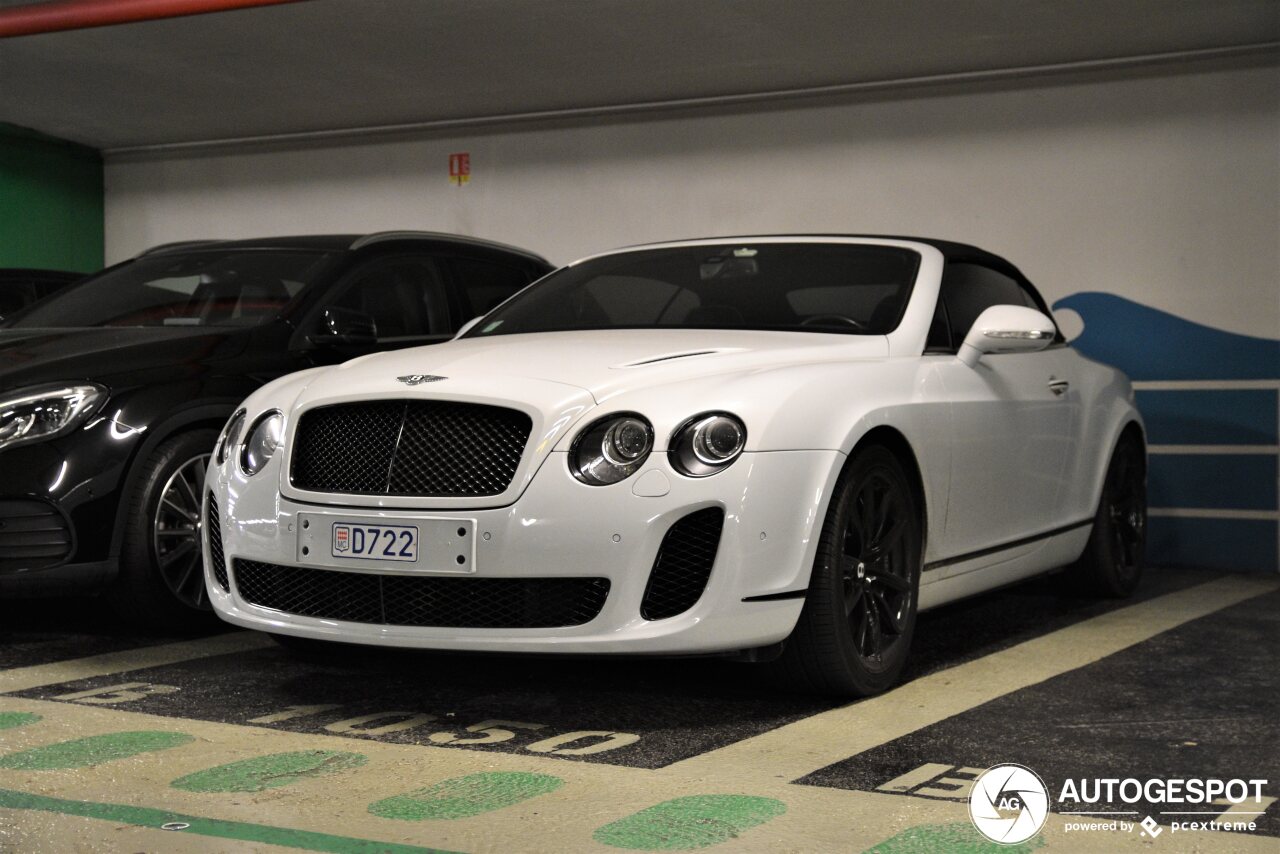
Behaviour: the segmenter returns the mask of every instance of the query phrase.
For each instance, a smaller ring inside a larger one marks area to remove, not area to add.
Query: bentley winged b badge
[[[397,377],[397,380],[407,385],[412,386],[439,381],[447,379],[447,377],[435,375],[412,374]]]

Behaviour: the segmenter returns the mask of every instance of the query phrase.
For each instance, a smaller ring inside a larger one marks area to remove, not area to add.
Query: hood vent
[[[737,351],[741,348],[720,348],[702,350],[682,351],[655,356],[632,362],[612,366],[618,368],[632,368],[668,361],[692,357]]]

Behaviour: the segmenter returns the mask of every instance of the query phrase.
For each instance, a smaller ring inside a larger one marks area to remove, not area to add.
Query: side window
[[[379,342],[403,338],[449,335],[451,330],[447,291],[435,261],[429,258],[399,256],[376,261],[357,271],[352,278],[327,305],[347,309],[368,315],[375,321]]]
[[[947,265],[941,285],[941,300],[945,305],[952,342],[955,347],[959,346],[980,314],[987,308],[996,305],[1008,305],[1036,307],[1033,301],[1016,280],[995,270],[977,264],[961,262],[952,262]]]
[[[929,329],[925,347],[925,354],[954,354],[957,350],[957,345],[952,342],[945,303],[940,294],[936,304],[935,313]]]
[[[450,260],[466,319],[485,314],[526,286],[532,279],[530,272],[522,266],[475,258],[456,257]]]

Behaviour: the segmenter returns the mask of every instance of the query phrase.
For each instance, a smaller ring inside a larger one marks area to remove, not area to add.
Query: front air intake
[[[423,627],[513,629],[572,627],[587,623],[600,613],[610,589],[609,579],[590,577],[527,578],[489,578],[397,575],[312,569],[236,559],[233,563],[235,587],[240,597],[250,604],[300,616],[370,624]]]
[[[724,521],[724,511],[720,508],[707,508],[687,515],[672,525],[662,541],[641,605],[641,616],[647,620],[663,619],[679,615],[693,607],[705,590],[717,552]]]
[[[0,499],[0,570],[29,570],[55,566],[65,561],[71,554],[73,542],[71,530],[65,517],[56,507],[43,501],[30,499]]]
[[[213,494],[209,492],[206,525],[209,537],[209,546],[212,565],[211,569],[216,581],[224,592],[229,592],[229,583],[223,543],[220,527],[219,508]]]

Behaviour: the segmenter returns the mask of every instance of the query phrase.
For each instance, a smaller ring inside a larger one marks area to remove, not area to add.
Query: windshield
[[[143,327],[180,326],[256,326],[276,316],[285,305],[307,285],[329,256],[321,252],[280,250],[202,251],[145,256],[118,268],[112,269],[59,293],[14,316],[8,326],[22,328]]]
[[[921,257],[906,248],[858,244],[816,243],[743,243],[650,249],[609,255],[566,268],[534,285],[486,317],[466,338],[519,333],[626,328],[717,328],[884,335],[899,325]]]

